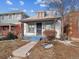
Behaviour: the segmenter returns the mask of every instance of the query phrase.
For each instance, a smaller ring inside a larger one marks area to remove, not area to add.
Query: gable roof
[[[4,13],[0,12],[0,15],[4,15],[15,14],[22,14],[27,17],[30,17],[22,11],[12,11],[10,12],[2,12]]]

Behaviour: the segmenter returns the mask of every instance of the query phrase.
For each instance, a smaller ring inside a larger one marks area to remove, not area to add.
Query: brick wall
[[[20,33],[21,31],[20,25],[11,26],[11,31],[13,34],[18,36]],[[9,26],[6,27],[6,26],[2,26],[0,27],[1,29],[0,30],[0,34],[4,36],[7,36],[7,34],[9,33]],[[5,28],[3,29],[3,28]],[[6,29],[4,30],[4,29]]]
[[[72,37],[79,38],[79,34],[78,27],[78,22],[79,12],[73,12],[69,14],[69,22],[71,25],[71,30],[70,33],[71,31],[70,36]],[[67,16],[67,18],[68,18],[68,17]]]

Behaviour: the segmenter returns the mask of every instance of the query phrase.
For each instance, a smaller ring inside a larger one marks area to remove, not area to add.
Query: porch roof
[[[45,21],[49,21],[53,20],[53,21],[57,19],[60,19],[60,17],[55,17],[49,16],[47,17],[39,17],[41,18],[37,17],[33,17],[27,18],[23,20],[21,20],[19,21],[24,23],[27,22],[34,22]]]
[[[12,25],[10,26],[15,26],[15,24],[9,23],[0,23],[0,26],[7,26]]]

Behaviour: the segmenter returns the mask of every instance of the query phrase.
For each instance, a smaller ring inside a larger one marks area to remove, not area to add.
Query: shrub
[[[54,30],[46,30],[42,33],[47,37],[48,41],[51,41],[55,39],[56,35],[57,32]]]
[[[9,32],[7,36],[7,38],[8,40],[17,39],[17,36],[10,32]]]

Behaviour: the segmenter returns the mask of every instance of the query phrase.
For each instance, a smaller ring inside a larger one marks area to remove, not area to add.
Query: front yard
[[[60,41],[55,41],[51,44],[53,44],[53,47],[48,49],[45,48],[41,45],[45,43],[45,41],[41,41],[31,50],[30,55],[25,58],[26,59],[79,59],[79,42],[75,42],[71,41],[72,42],[66,41],[62,41],[58,40]]]
[[[10,55],[11,57],[12,51],[13,51],[18,48],[26,44],[27,42],[28,44],[28,42],[20,40],[3,40],[5,41],[0,41],[0,59],[7,59]]]

